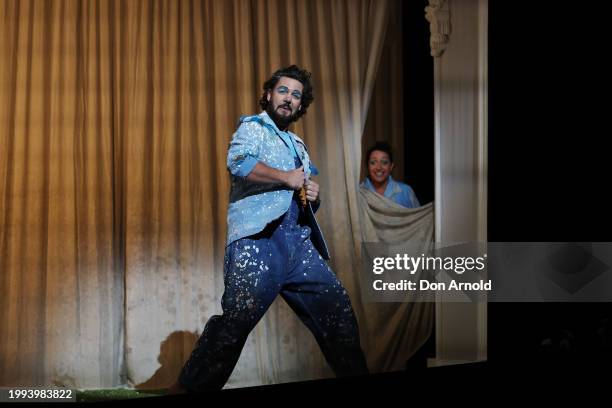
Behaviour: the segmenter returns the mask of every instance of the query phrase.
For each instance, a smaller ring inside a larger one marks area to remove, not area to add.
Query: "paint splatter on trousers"
[[[222,299],[223,314],[210,317],[179,377],[180,384],[186,389],[192,391],[217,390],[224,386],[235,366],[249,334],[279,293],[312,332],[328,363],[337,376],[364,374],[368,372],[364,355],[360,346],[358,326],[347,292],[309,240],[310,228],[302,223],[299,206],[294,198],[289,209],[281,218],[270,224],[261,233],[232,242],[226,249],[224,264],[224,279],[225,289]]]

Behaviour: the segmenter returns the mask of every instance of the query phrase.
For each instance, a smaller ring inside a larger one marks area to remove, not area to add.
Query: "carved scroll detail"
[[[434,57],[439,57],[444,51],[448,42],[451,29],[450,22],[450,11],[448,3],[448,0],[429,0],[429,5],[425,9],[425,17],[430,24],[430,41],[431,55]]]

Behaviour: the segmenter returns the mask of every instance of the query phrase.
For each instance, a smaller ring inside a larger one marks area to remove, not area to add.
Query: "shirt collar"
[[[264,122],[271,126],[277,133],[287,133],[280,130],[272,119],[267,113],[266,111],[262,111],[259,116],[264,120]]]
[[[391,175],[389,175],[389,178],[387,186],[385,192],[385,196],[387,197],[391,196],[394,191],[394,190],[396,183],[394,179],[393,179]]]
[[[385,189],[384,196],[387,197],[391,196],[395,187],[396,183],[397,184],[390,174],[389,177],[387,185]],[[366,176],[365,181],[366,187],[372,191],[376,192],[376,190],[368,176]]]
[[[274,122],[267,113],[266,111],[261,111],[263,112],[259,115],[266,124],[269,125],[284,142],[288,146],[291,151],[293,156],[297,156],[302,162],[303,158],[304,157],[300,157],[300,153],[298,153],[296,139],[303,143],[296,135],[289,131],[280,131]]]

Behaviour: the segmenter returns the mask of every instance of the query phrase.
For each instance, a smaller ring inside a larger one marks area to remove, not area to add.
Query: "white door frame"
[[[463,242],[487,242],[487,139],[488,111],[487,107],[488,65],[488,0],[456,0],[440,1],[430,0],[430,5],[426,11],[432,34],[431,47],[434,61],[435,213],[435,243],[449,244]],[[436,301],[436,358],[429,361],[430,366],[482,361],[487,359],[487,303],[447,303]]]

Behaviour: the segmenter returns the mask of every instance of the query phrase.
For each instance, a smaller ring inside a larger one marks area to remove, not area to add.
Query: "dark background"
[[[489,4],[489,128],[488,241],[493,242],[513,241],[574,242],[611,241],[609,194],[605,194],[610,176],[610,159],[601,123],[606,115],[597,100],[597,91],[603,91],[604,70],[596,64],[602,51],[597,41],[606,37],[595,13],[580,9],[571,3],[550,5],[492,0]],[[610,303],[490,303],[489,308],[489,363],[492,367],[579,364],[610,364]]]
[[[430,53],[429,39],[430,37],[429,24],[425,17],[425,8],[428,4],[427,0],[402,2],[403,25],[403,62],[405,137],[404,152],[404,182],[412,187],[421,205],[434,201],[435,173],[434,148],[434,109],[433,58]],[[408,364],[409,369],[427,368],[427,358],[435,357],[435,329],[432,335],[423,347],[412,357]]]
[[[610,222],[611,205],[609,196],[612,156],[606,146],[607,133],[602,123],[608,115],[606,109],[607,75],[602,63],[607,52],[601,41],[610,36],[602,31],[606,25],[597,21],[597,13],[568,4],[545,4],[489,0],[489,62],[488,241],[493,242],[573,242],[612,241]],[[607,303],[490,303],[488,325],[489,367],[546,365],[573,362],[588,364],[611,361],[612,339],[612,306]],[[413,187],[422,204],[434,200],[434,142],[433,61],[429,49],[429,25],[423,16],[428,1],[404,1],[404,101],[406,122],[405,163],[405,181]],[[435,349],[433,337],[426,347],[426,355],[431,356]]]
[[[403,65],[405,134],[404,151],[404,182],[412,187],[422,205],[434,200],[434,125],[433,58],[430,54],[429,39],[429,24],[425,18],[425,8],[428,4],[427,0],[407,1],[402,2],[403,24],[403,43],[404,61]]]

